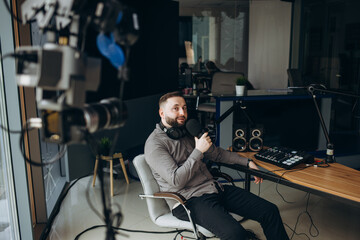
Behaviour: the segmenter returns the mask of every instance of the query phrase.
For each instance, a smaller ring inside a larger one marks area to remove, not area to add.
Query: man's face
[[[167,99],[167,101],[160,107],[159,112],[162,122],[166,127],[176,127],[183,126],[185,123],[187,119],[187,107],[184,98],[180,97],[174,97]]]

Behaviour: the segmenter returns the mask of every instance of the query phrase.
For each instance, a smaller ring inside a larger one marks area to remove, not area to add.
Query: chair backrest
[[[287,69],[288,79],[288,83],[290,87],[303,87],[304,85],[304,84],[303,80],[301,76],[301,71],[300,73],[299,69]]]
[[[142,154],[135,157],[133,161],[136,170],[141,183],[143,188],[144,194],[152,195],[153,194],[160,191],[159,185],[154,177],[150,168],[145,159],[145,155]],[[146,198],[149,214],[151,219],[155,224],[155,220],[159,217],[170,212],[170,209],[165,200],[163,199]]]
[[[226,94],[230,95],[235,94],[235,90],[236,80],[238,77],[243,76],[243,73],[229,72],[215,72],[213,76],[212,82],[211,93],[214,95]]]

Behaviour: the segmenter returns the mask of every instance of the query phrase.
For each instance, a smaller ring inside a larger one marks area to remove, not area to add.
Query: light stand
[[[319,92],[328,93],[345,96],[356,98],[360,98],[360,95],[353,94],[349,93],[346,93],[332,90],[328,90],[324,87],[325,86],[312,84],[307,87],[307,90],[312,96],[313,101],[320,121],[322,128],[324,134],[327,142],[326,148],[327,146],[325,163],[331,163],[336,162],[334,154],[334,144],[331,142],[328,131],[325,124],[324,120],[316,100],[316,96],[315,91]]]

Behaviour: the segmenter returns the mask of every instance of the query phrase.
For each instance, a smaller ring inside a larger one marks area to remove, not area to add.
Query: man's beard
[[[165,120],[167,124],[168,124],[172,127],[181,127],[185,125],[183,124],[179,124],[177,121],[178,118],[175,118],[175,119],[165,116]],[[185,120],[186,120],[186,119],[184,116]]]

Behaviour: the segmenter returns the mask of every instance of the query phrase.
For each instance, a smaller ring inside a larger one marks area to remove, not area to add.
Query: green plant
[[[236,80],[236,85],[240,85],[241,86],[246,84],[247,80],[245,76],[240,76],[242,77],[238,77]]]
[[[110,153],[110,151],[112,143],[108,137],[104,137],[100,139],[99,150],[99,154],[104,156],[108,156]]]

